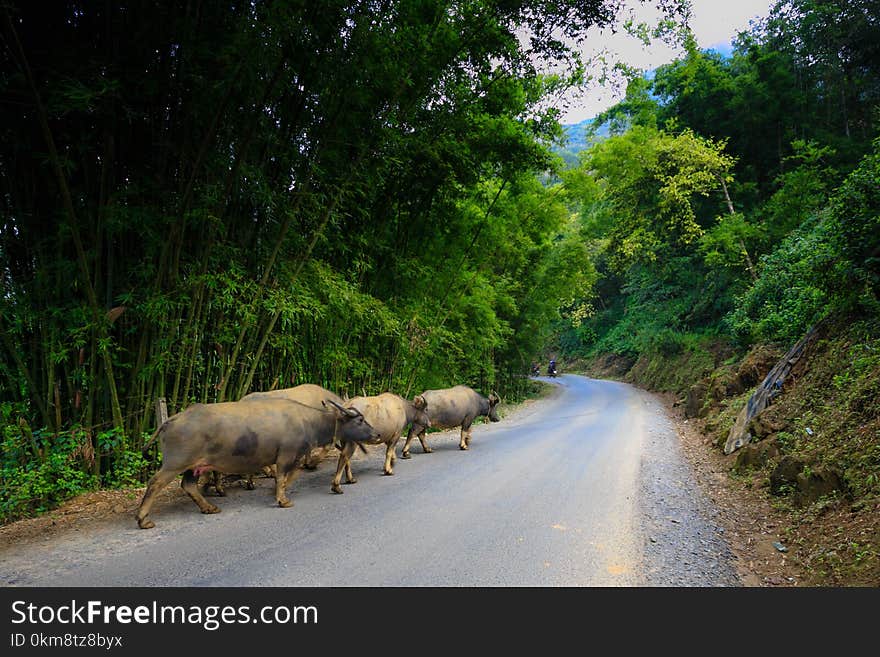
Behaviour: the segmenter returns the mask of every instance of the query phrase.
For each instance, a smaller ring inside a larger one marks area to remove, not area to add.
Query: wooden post
[[[60,385],[57,379],[54,383],[54,394],[55,416],[55,434],[56,438],[61,429],[62,421],[62,413],[60,397]]]
[[[156,402],[156,426],[157,428],[161,427],[164,422],[168,419],[168,415],[166,401],[165,397],[159,397]]]

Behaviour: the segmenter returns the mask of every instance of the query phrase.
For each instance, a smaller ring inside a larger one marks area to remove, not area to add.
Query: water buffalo
[[[417,423],[421,426],[430,426],[430,420],[425,411],[427,403],[422,395],[416,396],[411,402],[394,393],[384,393],[376,396],[364,397],[355,397],[347,402],[346,407],[359,411],[379,435],[374,441],[362,441],[369,444],[386,444],[386,453],[384,467],[384,475],[393,475],[393,466],[396,460],[395,448],[405,428],[412,423]],[[338,459],[336,472],[331,488],[336,493],[341,494],[340,480],[344,468],[346,476],[346,483],[357,483],[351,472],[351,457],[356,445],[352,443],[347,443],[342,448]]]
[[[339,405],[345,405],[343,398],[327,389],[315,384],[308,383],[289,388],[263,392],[255,392],[242,397],[241,401],[251,401],[265,399],[283,399],[295,401],[317,408],[321,408],[323,403],[332,401]],[[312,450],[302,466],[311,470],[315,469],[335,446],[331,443]]]
[[[313,448],[335,442],[344,443],[374,440],[378,435],[359,411],[330,402],[326,407],[312,407],[298,402],[281,399],[264,399],[251,401],[193,405],[165,421],[152,437],[160,439],[163,456],[162,468],[151,478],[136,514],[138,526],[145,530],[155,526],[148,516],[156,495],[177,475],[183,473],[181,485],[203,513],[216,513],[221,510],[205,500],[198,488],[198,478],[201,473],[213,470],[236,473],[256,472],[265,466],[274,465],[276,470],[275,500],[282,508],[293,505],[286,495],[286,489],[299,473],[298,467]]]
[[[291,388],[262,392],[255,392],[242,397],[240,401],[251,401],[263,399],[285,399],[300,402],[320,409],[324,401],[333,401],[341,405],[345,401],[334,393],[315,384],[302,384]],[[316,469],[318,465],[334,447],[333,443],[313,449],[303,462],[302,467],[312,470]],[[207,495],[209,489],[213,488],[216,496],[226,497],[222,473],[218,471],[207,473],[203,491]],[[253,474],[248,473],[238,475],[247,490],[254,490]],[[267,467],[262,469],[262,474],[268,477],[275,477],[274,469]]]
[[[500,419],[495,410],[500,399],[494,392],[487,398],[469,387],[460,385],[448,389],[430,390],[421,393],[427,404],[427,414],[430,420],[430,426],[445,429],[461,427],[460,442],[459,446],[461,450],[468,450],[471,438],[471,425],[477,416],[488,416],[490,421],[496,422]],[[425,438],[427,426],[413,422],[409,431],[402,450],[401,458],[410,458],[410,445],[414,436],[418,435],[424,452],[429,453],[433,450],[427,446]]]

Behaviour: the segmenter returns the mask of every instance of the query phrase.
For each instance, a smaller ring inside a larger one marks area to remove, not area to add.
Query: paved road
[[[624,384],[565,374],[551,382],[559,387],[554,397],[525,405],[503,416],[502,422],[475,426],[470,452],[459,451],[456,431],[428,435],[435,452],[424,455],[416,441],[409,461],[398,460],[394,477],[381,477],[382,450],[376,448],[353,463],[359,483],[344,487],[345,495],[330,495],[329,483],[336,464],[326,460],[317,471],[304,473],[290,491],[293,509],[274,507],[271,481],[263,478],[255,492],[229,486],[230,496],[217,502],[223,513],[204,516],[187,497],[154,507],[155,530],[137,530],[134,519],[126,515],[85,531],[70,532],[52,540],[0,548],[0,585],[25,586],[739,586],[731,554],[712,518],[714,511],[695,485],[662,406],[649,394]]]

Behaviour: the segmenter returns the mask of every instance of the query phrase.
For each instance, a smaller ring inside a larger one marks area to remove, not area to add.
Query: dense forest
[[[139,451],[155,427],[154,402],[165,397],[171,414],[195,402],[235,400],[247,393],[311,382],[350,395],[392,390],[403,395],[459,383],[497,390],[507,402],[527,395],[529,362],[552,352],[572,363],[610,354],[633,362],[706,351],[719,341],[740,354],[761,343],[791,344],[824,317],[843,317],[876,342],[880,304],[880,1],[780,0],[767,18],[737,36],[731,56],[700,50],[684,31],[685,56],[629,83],[625,100],[592,121],[576,161],[552,101],[591,73],[578,51],[590,28],[620,23],[620,4],[609,0],[231,2],[169,1],[156,5],[72,2],[3,4],[0,274],[4,285],[0,305],[0,522],[43,510],[74,493],[99,486],[138,485],[150,472]],[[659,2],[669,18],[687,17],[687,2]],[[873,372],[877,355],[864,358],[861,372]]]

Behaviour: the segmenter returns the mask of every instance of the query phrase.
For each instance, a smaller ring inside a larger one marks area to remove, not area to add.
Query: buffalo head
[[[414,423],[426,428],[430,427],[431,425],[430,419],[427,413],[427,401],[423,395],[418,395],[413,398],[412,404],[416,411],[414,419]]]
[[[490,421],[495,422],[501,421],[496,411],[496,405],[500,402],[500,398],[497,393],[493,392],[488,397],[489,406],[489,410],[488,417]]]
[[[336,409],[337,417],[337,426],[334,441],[338,445],[348,442],[359,443],[377,439],[379,434],[366,420],[361,412],[356,409],[345,407],[332,400],[326,400],[323,404],[330,404]]]

